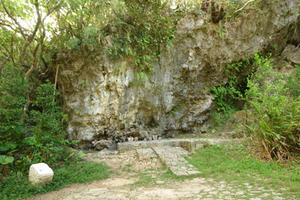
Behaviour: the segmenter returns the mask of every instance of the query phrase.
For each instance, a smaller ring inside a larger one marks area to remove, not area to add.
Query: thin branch
[[[4,2],[4,0],[1,0],[1,2],[5,12],[11,20],[13,20],[18,27],[20,31],[20,32],[24,39],[26,39],[26,35],[24,33],[23,28],[17,20],[17,19],[13,17],[13,16],[8,10]]]
[[[33,62],[30,68],[26,73],[25,75],[25,79],[28,79],[29,75],[33,72],[37,62],[37,53],[39,49],[40,45],[41,44],[37,44],[37,45],[34,50],[33,55]]]
[[[45,19],[50,15],[57,9],[62,5],[63,1],[60,1],[59,3],[47,12],[47,13],[42,20],[42,23],[44,23]]]
[[[15,30],[12,26],[2,21],[0,21],[0,26],[6,26],[14,30]]]
[[[22,66],[23,64],[23,59],[25,55],[25,53],[27,49],[34,39],[36,35],[38,30],[41,23],[41,18],[39,6],[38,0],[35,0],[35,3],[34,3],[37,16],[37,21],[35,25],[35,27],[32,33],[27,40],[22,49],[20,54],[19,61],[19,65]]]
[[[57,65],[55,79],[54,88],[53,97],[54,95],[53,103],[55,100],[56,88],[57,86],[58,76],[60,65]]]
[[[234,12],[234,14],[235,14],[241,11],[250,3],[256,1],[254,0],[250,0],[248,1],[239,9]]]
[[[12,64],[15,64],[14,60],[13,55],[9,49],[3,45],[2,47],[1,45],[2,51],[0,51],[3,55],[4,53],[4,56],[8,59],[6,60],[10,60],[14,63]]]

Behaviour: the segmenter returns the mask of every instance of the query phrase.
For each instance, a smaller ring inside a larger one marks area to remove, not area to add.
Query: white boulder
[[[30,166],[29,175],[29,181],[33,184],[42,185],[48,182],[51,182],[54,174],[53,170],[46,164],[44,163],[37,163],[39,164],[34,164]]]

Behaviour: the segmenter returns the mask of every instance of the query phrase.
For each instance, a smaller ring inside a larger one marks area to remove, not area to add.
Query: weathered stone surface
[[[180,147],[171,147],[166,146],[162,147],[153,147],[153,149],[160,159],[172,172],[173,173],[178,176],[182,176],[200,174],[200,172],[195,167],[188,163],[188,161],[183,157],[188,155],[187,151]]]
[[[113,144],[113,141],[109,140],[101,140],[99,141],[95,141],[93,144],[93,145],[95,149],[100,151],[104,149],[112,149],[113,147],[112,148]]]
[[[153,150],[150,148],[147,148],[143,149],[138,149],[136,150],[137,154],[139,160],[147,160],[152,159],[157,157]]]
[[[240,140],[236,139],[235,140],[229,139],[218,139],[210,138],[212,139],[207,138],[203,138],[193,139],[186,138],[184,139],[166,139],[162,140],[144,141],[132,142],[118,143],[117,146],[117,150],[120,152],[130,151],[138,149],[144,149],[156,147],[162,147],[166,146],[173,147],[181,147],[187,151],[192,152],[196,149],[200,148],[205,144],[220,144],[228,142],[236,141],[237,142]]]
[[[93,141],[95,137],[100,138],[109,138],[118,142],[125,141],[129,137],[137,137],[142,140],[153,135],[161,136],[173,132],[191,132],[202,126],[203,122],[208,118],[213,99],[207,89],[218,84],[226,83],[227,79],[223,72],[228,63],[252,57],[255,52],[264,50],[276,45],[278,53],[285,47],[288,40],[297,37],[295,25],[300,19],[300,13],[290,10],[300,10],[300,0],[263,0],[258,3],[256,8],[247,12],[243,12],[233,20],[223,24],[223,37],[219,33],[219,25],[211,23],[209,14],[201,12],[197,14],[186,14],[178,23],[176,29],[176,39],[170,51],[162,49],[160,61],[153,64],[154,72],[142,87],[130,83],[136,81],[137,72],[134,68],[131,59],[117,60],[111,60],[104,54],[89,60],[76,55],[66,59],[67,55],[59,53],[57,61],[60,70],[58,80],[65,104],[65,109],[69,116],[68,132],[71,139],[77,139],[83,141]]]
[[[44,163],[40,163],[38,164],[34,164],[30,166],[29,173],[29,180],[32,184],[41,185],[42,185],[48,182],[51,182],[54,174],[53,170],[46,164]]]
[[[117,150],[121,152],[123,152],[138,149],[142,149],[155,147],[170,146],[176,147],[180,147],[182,142],[188,142],[191,140],[189,139],[163,139],[165,140],[160,140],[144,141],[132,142],[118,143],[117,146]]]
[[[287,58],[286,59],[292,63],[300,65],[300,45],[297,49],[297,47],[293,45],[288,45],[284,50],[282,54],[282,55]]]

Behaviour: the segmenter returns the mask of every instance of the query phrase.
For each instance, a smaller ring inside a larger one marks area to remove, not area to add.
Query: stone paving
[[[138,159],[141,160],[147,160],[157,158],[157,156],[153,150],[151,149],[153,148],[147,148],[145,149],[138,149],[136,150]]]
[[[156,147],[168,146],[177,147],[181,147],[188,151],[192,152],[196,149],[200,148],[205,144],[217,144],[226,143],[230,141],[238,141],[240,140],[226,139],[220,139],[200,138],[189,138],[187,139],[164,139],[160,140],[144,141],[129,142],[119,143],[117,145],[117,150],[120,152],[124,152],[132,150],[149,148]]]
[[[153,147],[154,152],[158,155],[161,161],[169,168],[171,172],[178,176],[185,176],[190,175],[201,174],[200,173],[193,165],[189,164],[187,160],[183,157],[188,155],[187,151],[180,147],[171,147],[166,146],[162,147]]]
[[[138,159],[140,160],[146,160],[153,159],[158,157],[164,165],[165,164],[171,171],[171,172],[178,176],[183,176],[199,174],[201,173],[185,159],[184,156],[188,156],[189,152],[193,152],[196,149],[201,148],[205,144],[218,144],[225,143],[233,140],[223,139],[212,139],[204,138],[202,139],[172,139],[164,140],[142,141],[132,142],[120,143],[116,146],[119,152],[124,152],[132,150],[136,150]]]
[[[189,152],[179,147],[162,146],[160,147],[154,147],[123,152],[91,152],[86,155],[85,159],[95,162],[105,162],[115,173],[108,179],[85,184],[75,184],[60,190],[51,192],[46,194],[40,194],[27,200],[184,200],[234,200],[238,199],[245,200],[263,200],[267,199],[282,200],[291,200],[285,197],[281,194],[274,191],[252,183],[243,182],[238,184],[232,184],[223,180],[215,180],[210,178],[198,177],[192,177],[185,180],[170,179],[163,176],[168,171],[162,167],[156,154],[160,155],[160,159],[172,166],[172,160],[182,160]],[[177,173],[178,168],[169,167],[172,172],[179,175],[188,175]],[[188,168],[187,169],[181,168],[180,171],[187,171],[193,173],[194,169]],[[183,159],[184,167],[187,163]],[[147,179],[143,179],[146,175]],[[146,184],[143,180],[147,180]],[[216,143],[221,142],[217,140]]]

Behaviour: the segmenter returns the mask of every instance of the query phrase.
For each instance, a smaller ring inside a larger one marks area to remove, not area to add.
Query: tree
[[[63,4],[63,0],[59,1],[52,0],[46,1],[48,0],[27,0],[22,2],[14,0],[13,1],[1,0],[0,13],[0,36],[2,40],[2,44],[0,48],[0,56],[3,60],[1,64],[2,68],[6,62],[10,62],[21,67],[21,71],[26,70],[25,75],[25,79],[27,79],[41,61],[47,68],[46,62],[43,56],[44,52],[44,44],[46,37],[47,30],[46,29],[46,21],[52,13],[60,9]],[[28,20],[29,21],[34,23],[27,24]]]

